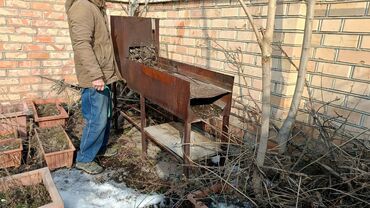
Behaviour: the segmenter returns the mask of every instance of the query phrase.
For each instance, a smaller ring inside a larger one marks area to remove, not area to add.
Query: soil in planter
[[[0,208],[36,208],[47,204],[51,202],[52,202],[52,200],[46,188],[43,184],[37,184],[37,185],[17,187],[11,188],[8,190],[4,192],[0,192]]]
[[[65,134],[62,128],[60,127],[52,127],[54,128],[39,129],[38,131],[39,137],[43,146],[45,153],[55,152],[65,150],[69,148],[69,144]]]
[[[38,169],[45,167],[44,162],[44,157],[42,153],[41,152],[39,144],[35,136],[30,136],[28,142],[23,143],[24,147],[22,153],[22,162],[20,166],[16,168],[8,168],[0,169],[0,177],[4,177],[30,171]]]
[[[37,104],[36,106],[37,114],[41,117],[53,116],[61,114],[57,107],[58,106],[54,103],[49,103],[47,104]]]
[[[16,137],[14,133],[12,133],[8,134],[0,135],[0,140],[11,139],[16,138]]]
[[[16,142],[8,142],[10,143],[2,144],[0,146],[0,152],[2,152],[12,150],[19,148],[19,144]]]
[[[18,104],[14,104],[16,105],[0,105],[0,114],[6,114],[11,113],[22,112],[23,110],[23,106]]]

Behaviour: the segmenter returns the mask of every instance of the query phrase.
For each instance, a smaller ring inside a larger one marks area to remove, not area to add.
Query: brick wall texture
[[[161,56],[235,76],[234,97],[238,102],[234,102],[232,122],[238,123],[237,117],[245,116],[241,103],[256,108],[261,105],[261,64],[260,51],[251,28],[241,8],[236,0],[196,0],[190,1],[171,2],[150,4],[148,8],[142,10],[142,16],[160,18],[160,52]],[[358,131],[365,128],[370,128],[370,10],[370,4],[367,0],[335,1],[319,1],[315,11],[314,29],[312,40],[312,49],[307,78],[310,88],[314,105],[326,117],[338,117],[332,121],[338,125],[345,122],[345,128],[350,131]],[[51,83],[33,75],[43,75],[58,79],[64,79],[69,82],[77,82],[74,73],[73,53],[70,42],[64,6],[65,0],[0,0],[0,101],[26,99],[53,95],[50,91]],[[280,125],[287,114],[295,86],[297,71],[281,51],[278,45],[289,55],[294,63],[298,66],[303,36],[306,4],[296,1],[279,1],[275,25],[272,78],[272,114],[276,125]],[[252,0],[249,6],[258,27],[263,27],[266,21],[267,11],[267,0]],[[298,120],[308,123],[312,122],[304,110],[309,99],[306,88]],[[126,15],[123,10],[124,4],[108,3],[109,15]],[[236,68],[231,57],[235,57]]]

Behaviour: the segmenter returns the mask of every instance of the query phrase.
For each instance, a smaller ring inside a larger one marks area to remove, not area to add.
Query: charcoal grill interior
[[[184,169],[185,175],[189,174],[189,168],[192,160],[201,159],[212,154],[220,150],[219,146],[204,136],[200,136],[197,132],[192,131],[192,123],[201,121],[208,116],[215,116],[199,113],[206,105],[212,105],[212,111],[219,112],[223,118],[222,131],[227,134],[231,104],[234,77],[215,72],[202,68],[159,57],[159,19],[132,17],[111,16],[112,39],[119,69],[122,77],[126,80],[128,87],[140,94],[141,127],[143,155],[145,156],[149,139],[185,163]],[[145,101],[146,99],[158,105],[182,121],[181,123],[172,122],[154,126],[147,126],[145,111]],[[139,63],[136,58],[130,58],[130,52],[144,47],[154,48],[155,62],[147,61],[149,62]]]

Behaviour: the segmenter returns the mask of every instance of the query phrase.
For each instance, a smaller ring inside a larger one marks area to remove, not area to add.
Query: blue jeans
[[[80,150],[78,151],[76,161],[79,162],[84,162],[84,163],[93,161],[99,152],[103,152],[106,148],[108,142],[110,126],[110,114],[112,106],[111,99],[110,91],[107,86],[103,91],[98,91],[93,88],[87,88],[83,89],[82,94],[82,112],[85,122],[85,127],[84,127],[80,145]]]

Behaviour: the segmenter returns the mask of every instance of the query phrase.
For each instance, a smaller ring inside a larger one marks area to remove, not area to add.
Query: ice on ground
[[[123,184],[119,184],[110,180],[102,182],[98,181],[99,176],[94,176],[86,174],[78,170],[74,169],[66,170],[68,169],[62,169],[52,173],[53,178],[56,186],[64,202],[65,208],[114,208],[137,208],[144,207],[161,203],[164,199],[164,196],[155,194],[151,195],[142,194],[132,189],[127,187]],[[106,170],[104,174],[108,174]]]

